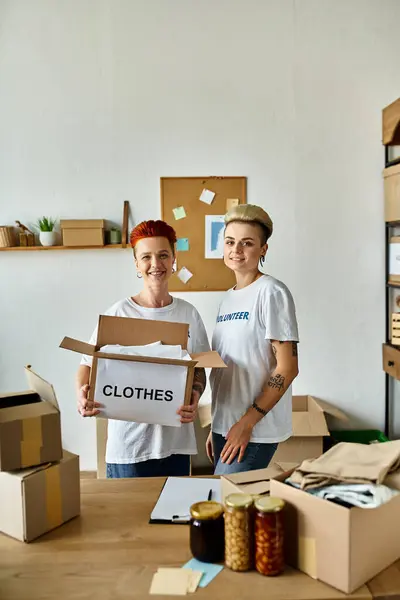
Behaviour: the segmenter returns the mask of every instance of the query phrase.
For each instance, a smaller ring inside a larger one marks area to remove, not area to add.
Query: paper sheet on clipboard
[[[150,517],[150,523],[186,523],[190,521],[190,506],[197,502],[208,500],[209,491],[212,490],[212,500],[221,502],[221,486],[219,478],[192,478],[168,477]],[[174,519],[174,516],[180,517]]]

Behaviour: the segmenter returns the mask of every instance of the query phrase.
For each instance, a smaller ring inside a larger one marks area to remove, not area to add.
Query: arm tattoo
[[[292,342],[292,355],[293,357],[297,357],[298,355],[297,342]]]
[[[276,348],[274,344],[272,344],[272,351],[275,357],[276,357],[277,352]]]
[[[206,386],[206,376],[205,369],[203,368],[195,368],[194,375],[193,385],[192,388],[197,391],[199,392],[200,396],[202,395]]]
[[[284,389],[285,381],[285,377],[279,374],[278,374],[268,380],[268,387],[270,387],[274,389],[279,389],[277,390],[281,391]]]

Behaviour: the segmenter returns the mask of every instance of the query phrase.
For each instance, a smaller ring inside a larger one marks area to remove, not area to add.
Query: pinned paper
[[[190,569],[193,571],[202,571],[203,575],[199,583],[199,587],[203,588],[207,586],[220,572],[223,568],[223,565],[214,564],[210,563],[204,563],[198,560],[193,558],[182,567],[182,570]]]
[[[179,220],[185,218],[186,216],[185,208],[182,206],[180,206],[173,209],[173,213],[175,218],[175,220]]]
[[[224,250],[224,237],[225,223],[223,215],[206,215],[205,220],[205,259],[219,259],[223,258]]]
[[[189,249],[189,239],[187,238],[178,238],[176,244],[176,250],[179,251],[188,251]]]
[[[203,189],[199,199],[203,202],[209,205],[211,205],[215,196],[215,193],[210,190],[206,189]]]
[[[193,277],[193,273],[190,272],[186,267],[182,267],[178,273],[177,274],[178,278],[185,284]]]
[[[237,198],[228,198],[226,202],[226,210],[228,211],[235,207],[239,205],[239,199]]]

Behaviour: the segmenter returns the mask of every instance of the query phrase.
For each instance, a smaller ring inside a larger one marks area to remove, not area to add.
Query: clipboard
[[[190,509],[191,505],[197,502],[208,500],[210,489],[212,493],[211,499],[221,503],[221,483],[219,478],[168,477],[166,480],[151,514],[149,524],[188,524],[190,521]]]

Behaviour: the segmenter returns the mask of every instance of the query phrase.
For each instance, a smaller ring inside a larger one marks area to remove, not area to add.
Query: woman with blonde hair
[[[109,420],[106,454],[107,477],[114,478],[126,477],[183,476],[190,474],[190,455],[197,454],[197,449],[193,423],[197,410],[198,403],[206,384],[205,370],[198,368],[195,372],[190,405],[181,406],[179,410],[182,426],[178,428],[151,424]],[[175,230],[164,221],[144,221],[133,229],[130,238],[138,277],[143,281],[143,288],[137,295],[122,299],[104,313],[113,316],[185,323],[189,324],[188,352],[195,353],[210,350],[204,323],[193,305],[181,299],[172,297],[168,290],[168,282],[173,272],[176,237]],[[94,416],[99,413],[99,404],[88,401],[88,395],[91,364],[91,356],[83,356],[76,379],[79,413],[85,417]],[[97,327],[90,338],[90,344],[97,344]]]
[[[295,307],[292,296],[284,284],[270,275],[263,274],[258,267],[263,266],[268,248],[268,242],[273,230],[272,220],[262,208],[254,205],[238,205],[225,215],[224,252],[224,263],[235,273],[236,285],[226,293],[220,306],[211,347],[217,351],[227,365],[226,369],[214,370],[211,376],[212,398],[212,428],[205,448],[210,459],[215,464],[215,474],[225,474],[262,468],[268,465],[279,443],[289,438],[292,432],[292,417],[291,384],[298,373],[297,343],[298,335]]]

